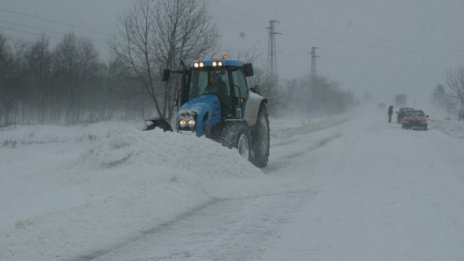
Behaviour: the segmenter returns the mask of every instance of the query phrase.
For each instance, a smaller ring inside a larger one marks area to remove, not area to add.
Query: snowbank
[[[116,244],[137,236],[195,208],[223,198],[246,197],[269,192],[279,187],[279,183],[239,156],[237,152],[226,148],[208,139],[159,131],[143,132],[133,125],[113,122],[75,127],[33,126],[19,126],[0,130],[0,208],[2,212],[0,219],[0,260],[59,260],[71,258],[107,247],[101,242],[112,242]]]

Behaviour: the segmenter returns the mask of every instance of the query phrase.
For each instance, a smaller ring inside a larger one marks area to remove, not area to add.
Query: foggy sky
[[[311,46],[318,46],[318,74],[340,83],[343,90],[351,89],[361,96],[366,90],[380,102],[390,103],[394,94],[402,92],[408,94],[410,102],[429,96],[436,85],[444,82],[444,75],[447,70],[464,64],[464,1],[460,0],[313,0],[293,0],[289,1],[275,0],[207,0],[212,18],[219,28],[222,34],[221,52],[227,52],[233,55],[240,49],[252,49],[259,55],[259,63],[265,64],[267,55],[268,34],[266,30],[270,19],[280,20],[276,28],[282,34],[277,37],[277,53],[279,77],[282,81],[302,77],[310,71],[310,52]],[[42,32],[50,36],[52,44],[60,40],[66,32],[74,31],[78,35],[93,39],[103,58],[108,59],[107,38],[116,31],[117,17],[133,5],[134,0],[0,0],[0,31],[7,36],[31,41],[37,39]]]

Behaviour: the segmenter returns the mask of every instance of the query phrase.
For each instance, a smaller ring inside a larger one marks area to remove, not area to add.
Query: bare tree
[[[50,88],[52,84],[51,75],[51,70],[52,56],[49,50],[49,41],[47,36],[43,35],[40,40],[35,43],[30,47],[25,56],[27,62],[26,66],[29,76],[29,90],[31,99],[31,104],[35,106],[37,110],[37,115],[39,123],[44,123],[46,118],[50,114],[51,110],[50,104],[51,100],[50,98],[52,94]]]
[[[2,115],[4,124],[7,125],[20,120],[20,116],[24,117],[24,106],[27,94],[25,87],[26,85],[24,80],[25,72],[23,67],[24,63],[24,51],[26,47],[25,43],[20,41],[13,41],[13,45],[9,45],[7,39],[0,35],[0,112]]]
[[[26,60],[25,55],[27,48],[27,43],[21,40],[13,40],[13,48],[14,70],[11,71],[13,77],[11,83],[13,88],[14,88],[13,92],[15,99],[16,106],[15,104],[14,118],[16,122],[25,121],[30,120],[30,118],[26,120],[26,113],[30,107],[30,97],[26,80],[27,75],[27,71],[25,69]]]
[[[445,110],[448,115],[448,116],[456,111],[455,105],[452,99],[445,89],[445,85],[439,84],[434,88],[432,95],[432,102],[439,108]]]
[[[10,85],[10,76],[13,65],[13,60],[10,46],[9,46],[5,37],[0,34],[0,94],[0,119],[2,119],[4,125],[9,125],[9,120],[10,114],[14,106],[13,101],[12,93],[12,89]]]
[[[461,66],[457,68],[458,69],[448,71],[446,77],[446,83],[448,86],[451,92],[451,96],[457,101],[459,109],[458,115],[460,120],[464,120],[464,66]]]
[[[117,110],[120,109],[125,120],[133,119],[134,113],[136,116],[139,112],[143,115],[144,104],[146,103],[153,104],[147,96],[146,93],[137,78],[134,78],[130,72],[130,68],[127,68],[127,64],[123,62],[117,57],[109,63],[108,87],[108,92],[113,98],[113,102],[118,104],[112,104],[112,107]]]
[[[85,107],[84,102],[90,97],[89,92],[95,92],[92,89],[99,67],[98,54],[93,44],[89,39],[83,38],[79,38],[72,33],[66,35],[63,39],[56,47],[54,54],[53,72],[56,77],[57,88],[55,91],[59,97],[62,108],[66,113],[65,115],[67,123],[75,123],[79,121]]]
[[[155,1],[151,0],[137,0],[132,10],[128,11],[124,15],[119,18],[118,28],[120,36],[120,41],[115,40],[110,44],[120,62],[126,64],[132,75],[141,82],[142,87],[152,100],[158,115],[162,116],[157,85],[160,81],[157,77],[157,62],[154,58],[155,51],[152,44],[155,40],[156,34]]]
[[[119,59],[128,65],[134,75],[138,78],[146,92],[154,103],[156,111],[160,117],[170,119],[172,112],[172,103],[174,91],[168,84],[161,84],[160,77],[163,69],[175,69],[180,65],[180,61],[197,58],[208,53],[216,45],[219,34],[215,26],[211,24],[204,1],[200,0],[137,0],[133,8],[120,18],[119,25],[120,41],[115,41],[111,45]]]

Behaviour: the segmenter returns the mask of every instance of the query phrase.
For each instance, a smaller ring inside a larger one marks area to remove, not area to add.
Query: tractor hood
[[[177,114],[176,125],[177,130],[195,131],[197,136],[209,135],[209,132],[213,126],[221,122],[221,110],[219,98],[215,95],[203,95],[198,97],[197,97],[190,100],[181,106]],[[195,125],[193,128],[191,125],[182,128],[179,123],[183,120],[195,119]]]

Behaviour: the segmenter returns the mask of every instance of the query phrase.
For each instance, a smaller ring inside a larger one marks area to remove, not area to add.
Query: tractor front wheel
[[[221,133],[220,141],[223,146],[230,148],[237,148],[240,155],[248,160],[250,159],[250,135],[248,127],[244,124],[239,122],[227,122],[224,126]]]

